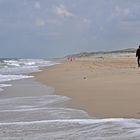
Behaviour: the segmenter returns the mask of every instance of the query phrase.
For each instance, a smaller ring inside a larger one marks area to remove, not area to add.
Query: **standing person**
[[[136,52],[137,61],[138,65],[139,68],[140,66],[140,45]]]

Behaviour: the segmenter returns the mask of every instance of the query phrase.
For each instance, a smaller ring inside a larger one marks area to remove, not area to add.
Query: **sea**
[[[40,71],[42,67],[48,67],[52,65],[59,65],[59,63],[54,61],[49,61],[45,59],[12,59],[8,58],[6,59],[0,59],[0,140],[140,140],[140,120],[131,118],[96,118],[93,116],[89,116],[89,114],[83,110],[77,110],[79,109],[69,107],[70,98],[65,96],[61,96],[56,92],[54,88],[44,85],[35,79],[31,74],[33,72]]]

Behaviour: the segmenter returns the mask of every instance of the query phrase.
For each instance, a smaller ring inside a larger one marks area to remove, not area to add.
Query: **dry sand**
[[[56,89],[57,94],[64,95],[72,98],[71,103],[72,106],[87,111],[91,115],[97,117],[113,117],[136,118],[140,118],[140,68],[137,68],[135,54],[131,56],[126,55],[118,56],[88,57],[77,59],[73,62],[69,62],[65,61],[64,63],[52,66],[46,68],[41,72],[34,73],[37,79],[43,83],[53,87]]]

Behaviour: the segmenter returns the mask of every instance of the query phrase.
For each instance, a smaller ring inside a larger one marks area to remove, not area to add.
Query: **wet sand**
[[[83,130],[87,126],[87,122],[89,125],[90,123],[94,125],[94,120],[91,120],[87,113],[81,110],[72,109],[67,107],[67,103],[69,100],[69,98],[62,96],[54,94],[54,89],[50,87],[43,85],[39,82],[38,82],[33,78],[29,79],[25,79],[13,81],[8,82],[7,84],[12,84],[12,86],[6,88],[0,92],[0,140],[35,140],[42,139],[40,140],[46,139],[50,140],[67,139],[78,139],[83,140],[85,136]],[[75,133],[75,130],[79,131],[79,134]],[[86,131],[93,131],[87,128]],[[92,137],[92,135],[88,135],[87,137]],[[111,119],[106,121],[112,121]],[[120,123],[120,127],[122,127],[121,125]],[[89,119],[89,124],[88,122]]]
[[[86,111],[91,115],[95,117],[108,118],[108,117],[119,118],[121,117],[126,118],[140,118],[140,91],[139,93],[140,85],[140,68],[137,68],[135,54],[133,55],[112,56],[94,57],[86,57],[78,59],[72,62],[68,62],[66,61],[61,64],[44,68],[43,71],[35,73],[34,74],[38,80],[44,84],[51,86],[55,88],[57,94],[67,96],[71,98],[71,105],[79,109]]]

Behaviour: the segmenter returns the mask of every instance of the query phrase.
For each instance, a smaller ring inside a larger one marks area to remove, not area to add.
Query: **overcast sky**
[[[101,51],[114,50],[124,48],[128,48],[137,47],[140,42],[140,0],[0,0],[0,57],[26,57],[30,58],[55,57],[64,56],[68,54],[81,52],[86,51]]]

